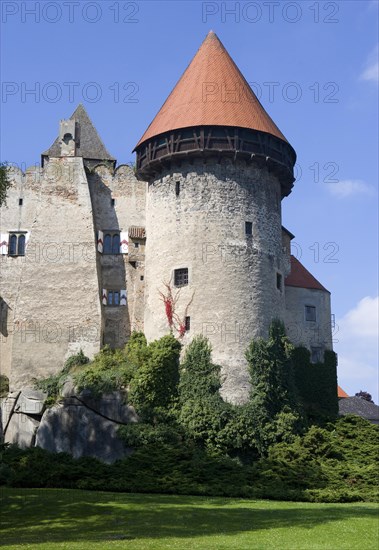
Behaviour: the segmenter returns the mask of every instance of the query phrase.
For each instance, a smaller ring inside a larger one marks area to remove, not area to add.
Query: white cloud
[[[367,296],[361,300],[356,307],[348,312],[340,321],[343,325],[345,331],[352,335],[357,335],[363,338],[371,338],[376,339],[378,336],[378,329],[379,317],[378,313],[379,307],[379,296],[374,298]]]
[[[375,297],[366,296],[356,306],[345,314],[341,319],[337,320],[336,325],[338,330],[334,338],[339,341],[335,344],[335,350],[339,355],[338,366],[339,383],[348,394],[352,395],[361,390],[367,391],[373,395],[374,401],[378,403],[378,351],[379,321],[378,317],[379,307],[379,296]]]
[[[361,180],[349,179],[344,180],[339,181],[326,183],[327,188],[330,193],[334,196],[340,198],[344,198],[357,195],[372,195],[376,192],[373,186]]]
[[[360,77],[361,80],[369,81],[377,83],[379,80],[379,46],[377,45],[370,54],[367,61],[365,68],[361,74]]]

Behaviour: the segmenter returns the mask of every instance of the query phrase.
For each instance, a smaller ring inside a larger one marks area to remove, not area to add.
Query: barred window
[[[188,268],[182,268],[174,270],[174,285],[178,287],[188,285]]]

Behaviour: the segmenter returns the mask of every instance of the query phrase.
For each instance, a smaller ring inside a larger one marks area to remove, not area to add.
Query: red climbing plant
[[[176,332],[179,338],[183,338],[185,334],[186,330],[186,326],[185,321],[189,308],[193,300],[194,292],[191,299],[186,306],[183,317],[180,317],[177,312],[177,305],[179,298],[181,289],[180,288],[175,292],[172,290],[171,281],[168,283],[163,283],[165,287],[165,292],[159,291],[160,297],[164,304],[165,312],[170,331],[172,333]]]

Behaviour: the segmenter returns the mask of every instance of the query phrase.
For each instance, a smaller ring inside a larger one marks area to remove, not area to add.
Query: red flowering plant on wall
[[[184,337],[186,330],[186,325],[185,320],[187,316],[188,310],[193,300],[194,293],[186,306],[182,317],[181,318],[177,312],[177,306],[180,295],[180,288],[175,292],[172,290],[171,281],[168,283],[163,283],[165,290],[165,292],[159,291],[160,298],[164,305],[165,313],[171,334],[177,333],[179,339]]]

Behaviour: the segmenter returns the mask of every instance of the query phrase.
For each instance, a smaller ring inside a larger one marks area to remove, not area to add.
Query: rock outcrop
[[[137,415],[133,407],[127,404],[127,395],[125,391],[117,391],[97,397],[92,395],[88,389],[78,393],[73,383],[73,379],[69,377],[63,386],[60,398],[56,404],[50,408],[45,407],[46,393],[29,388],[25,388],[21,391],[15,392],[2,399],[1,408],[2,429],[4,436],[4,442],[15,444],[22,448],[33,446],[38,446],[51,452],[66,452],[77,458],[84,456],[90,456],[101,460],[107,463],[111,463],[130,454],[131,450],[126,448],[118,436],[117,431],[119,426],[139,421]]]

